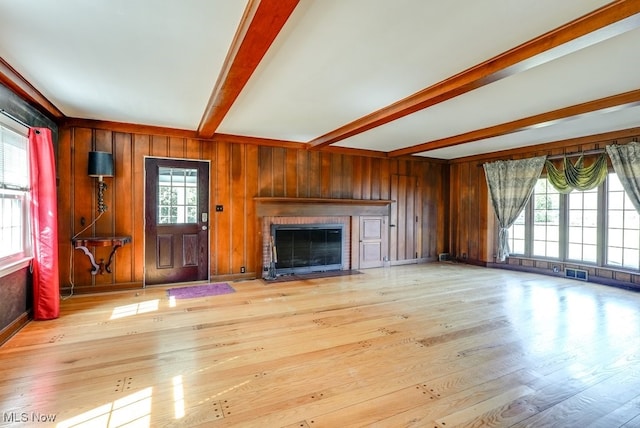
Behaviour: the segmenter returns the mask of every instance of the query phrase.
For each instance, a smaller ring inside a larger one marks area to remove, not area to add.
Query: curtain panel
[[[508,237],[508,229],[515,221],[527,203],[532,193],[537,180],[540,175],[547,156],[526,159],[487,163],[483,165],[493,208],[499,224],[498,259],[503,262],[509,254]]]
[[[637,212],[640,213],[640,143],[635,142],[624,145],[610,145],[606,147],[606,151],[611,159],[614,170],[618,177],[625,191],[632,202]]]
[[[29,132],[29,164],[31,195],[31,214],[34,256],[33,261],[33,319],[38,320],[56,319],[59,315],[60,298],[59,287],[59,271],[58,248],[57,204],[55,161],[50,128],[31,128]]]
[[[545,162],[548,180],[558,192],[566,194],[574,190],[584,191],[593,189],[601,184],[606,179],[607,173],[607,162],[606,155],[603,153],[593,164],[588,167],[583,166],[584,163],[583,156],[579,157],[575,164],[572,164],[565,156],[564,161],[564,170],[560,171],[548,160]]]

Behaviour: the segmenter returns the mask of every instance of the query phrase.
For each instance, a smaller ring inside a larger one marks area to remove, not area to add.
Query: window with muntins
[[[554,187],[545,179],[538,180],[534,189],[533,198],[533,255],[537,257],[542,257],[555,258],[559,257],[560,251],[560,195]]]
[[[629,270],[640,270],[640,217],[625,192],[616,174],[611,172],[604,183],[597,188],[587,191],[573,191],[568,194],[561,194],[554,189],[545,177],[538,179],[529,203],[509,231],[510,255],[548,259]]]
[[[11,127],[0,121],[0,243],[0,271],[17,262],[31,256],[31,242],[29,232],[29,191],[28,142],[25,130]]]
[[[624,191],[616,173],[609,173],[607,180],[607,234],[606,265],[632,269],[640,269],[640,218],[631,201]]]

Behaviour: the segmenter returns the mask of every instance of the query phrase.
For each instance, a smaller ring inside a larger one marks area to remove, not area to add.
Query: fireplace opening
[[[271,224],[271,235],[274,239],[277,257],[276,265],[276,274],[297,274],[323,271],[342,270],[342,258],[343,232],[344,226],[340,224]]]

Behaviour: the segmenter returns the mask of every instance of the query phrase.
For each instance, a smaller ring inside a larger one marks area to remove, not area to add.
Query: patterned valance
[[[607,173],[607,163],[606,154],[603,153],[593,164],[587,167],[583,166],[584,162],[582,155],[573,165],[565,156],[564,161],[564,170],[560,171],[548,160],[545,162],[548,180],[559,193],[569,193],[573,190],[585,191],[590,190],[600,185],[606,179]]]

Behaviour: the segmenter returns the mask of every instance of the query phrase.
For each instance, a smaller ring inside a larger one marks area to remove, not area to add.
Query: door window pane
[[[158,224],[174,224],[197,223],[198,201],[197,183],[198,179],[197,174],[197,169],[190,169],[166,167],[159,167],[158,172],[159,187],[158,190]]]

